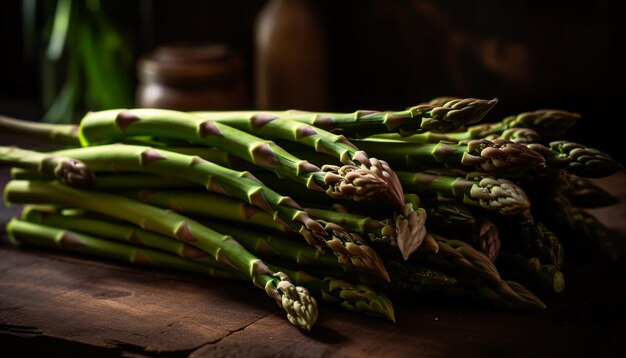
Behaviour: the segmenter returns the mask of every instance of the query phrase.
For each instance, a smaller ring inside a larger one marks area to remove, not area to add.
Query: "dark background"
[[[617,127],[622,122],[624,22],[617,1],[471,1],[435,0],[397,1],[348,1],[317,1],[315,10],[326,31],[329,65],[328,109],[334,111],[351,111],[357,109],[400,109],[442,95],[465,97],[498,98],[499,103],[486,120],[495,121],[506,115],[543,108],[558,108],[581,113],[582,121],[567,135],[569,139],[600,148],[624,162],[624,147],[622,135]],[[240,51],[244,58],[250,98],[254,98],[254,20],[266,1],[257,0],[203,1],[130,1],[110,0],[105,2],[111,18],[123,30],[137,57],[161,44],[184,41],[225,43]],[[25,61],[23,55],[23,35],[21,31],[21,0],[0,1],[0,113],[34,119],[42,115],[40,67],[37,61]]]

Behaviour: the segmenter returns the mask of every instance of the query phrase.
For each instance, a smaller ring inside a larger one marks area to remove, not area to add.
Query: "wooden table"
[[[353,314],[323,304],[319,321],[312,333],[305,333],[290,325],[279,308],[259,290],[250,285],[165,271],[143,269],[107,261],[41,250],[13,247],[5,238],[0,241],[0,346],[3,353],[15,351],[11,356],[174,356],[309,357],[534,357],[623,356],[626,352],[626,276],[624,270],[615,266],[586,263],[570,263],[566,271],[567,285],[564,294],[544,298],[550,309],[539,313],[524,313],[499,310],[477,304],[435,299],[413,294],[392,294],[398,323],[394,324]],[[626,237],[626,201],[613,207],[593,211]],[[626,199],[626,173],[599,181]],[[4,220],[18,212],[18,208],[2,208],[0,216]],[[8,179],[5,169],[0,175],[0,185]]]

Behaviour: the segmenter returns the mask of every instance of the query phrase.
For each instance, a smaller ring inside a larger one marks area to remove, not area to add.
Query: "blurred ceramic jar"
[[[161,108],[186,111],[197,110],[225,110],[242,109],[248,107],[247,90],[243,73],[242,59],[238,54],[227,46],[216,44],[209,45],[169,45],[160,47],[140,59],[138,63],[138,71],[139,83],[136,96],[136,106],[147,108]]]

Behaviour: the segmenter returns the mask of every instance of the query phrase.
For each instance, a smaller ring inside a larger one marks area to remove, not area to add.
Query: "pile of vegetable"
[[[12,179],[3,190],[7,203],[25,204],[22,216],[9,221],[6,230],[15,243],[52,247],[138,264],[183,270],[223,278],[251,281],[284,309],[291,324],[310,331],[318,316],[317,302],[338,305],[348,310],[395,321],[392,302],[385,293],[402,290],[474,300],[510,309],[539,310],[546,308],[540,296],[564,291],[565,244],[560,237],[577,237],[577,244],[612,253],[603,225],[585,211],[585,205],[612,205],[615,199],[586,179],[612,175],[623,167],[601,151],[561,139],[581,116],[561,110],[541,110],[510,116],[498,122],[479,124],[498,100],[439,98],[402,111],[357,111],[353,113],[317,113],[298,111],[184,112],[156,109],[112,110],[88,113],[77,126],[33,123],[0,116],[1,131],[55,143],[54,151],[37,151],[0,146],[0,164],[12,165]]]

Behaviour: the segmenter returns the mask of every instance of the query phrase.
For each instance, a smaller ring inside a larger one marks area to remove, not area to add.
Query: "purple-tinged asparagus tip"
[[[395,213],[395,228],[398,247],[405,261],[408,260],[410,255],[419,248],[425,238],[426,232],[425,224],[426,220],[426,212],[421,208],[414,208],[412,203],[405,203],[402,207],[399,213]]]

